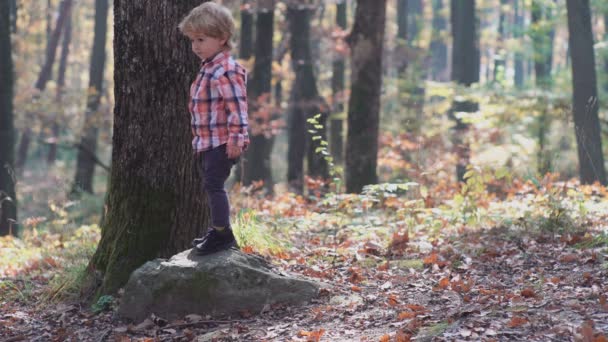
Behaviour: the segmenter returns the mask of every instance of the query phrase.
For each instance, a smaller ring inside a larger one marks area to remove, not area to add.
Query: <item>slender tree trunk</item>
[[[65,78],[68,56],[69,56],[72,32],[72,20],[71,9],[67,17],[63,34],[62,46],[58,74],[56,94],[56,100],[59,110],[63,110],[62,102],[65,85]],[[59,137],[60,125],[60,119],[62,115],[60,113],[56,113],[50,120],[50,124],[52,128],[52,136],[49,145],[49,150],[47,158],[47,163],[50,165],[54,164],[57,154],[57,142]]]
[[[536,86],[546,92],[550,89],[552,82],[552,78],[551,74],[553,55],[553,43],[555,32],[552,22],[552,18],[551,9],[545,8],[540,0],[535,0],[532,4],[532,23],[535,30],[532,34],[532,38],[534,47],[534,65]],[[550,125],[551,124],[547,106],[545,105],[538,119],[538,138],[539,146],[537,154],[537,170],[541,176],[550,171],[551,165],[551,161],[546,149],[546,135]]]
[[[313,69],[313,62],[311,57],[310,38],[310,21],[312,12],[311,8],[289,7],[287,11],[291,36],[291,47],[292,65],[295,72],[295,80],[292,87],[288,123],[288,172],[287,179],[291,190],[299,193],[303,192],[304,168],[304,158],[308,154],[308,167],[310,176],[323,176],[327,174],[327,168],[323,169],[323,162],[315,163],[319,156],[311,156],[312,137],[307,132],[307,120],[317,114],[320,109],[320,100]],[[319,123],[325,128],[327,115],[323,115]],[[326,140],[325,132],[319,134]]]
[[[47,83],[51,77],[52,69],[55,59],[60,36],[65,23],[72,6],[72,0],[62,0],[59,6],[59,14],[57,19],[55,28],[49,38],[49,43],[47,46],[45,62],[40,72],[37,80],[34,87],[40,92],[44,91]],[[23,170],[26,161],[32,134],[30,126],[27,126],[22,135],[18,150],[18,154],[16,166],[19,170]],[[27,120],[31,122],[35,120],[33,113],[26,113]],[[33,102],[37,101],[38,96],[34,96]]]
[[[75,176],[71,192],[72,196],[78,196],[81,191],[89,193],[94,193],[93,184],[95,165],[95,158],[99,126],[101,119],[98,109],[103,91],[103,79],[106,55],[105,50],[107,32],[108,0],[96,0],[95,5],[95,25],[94,38],[91,56],[89,79],[89,86],[87,92],[87,107],[84,114],[84,123],[78,147]]]
[[[17,31],[17,17],[18,15],[17,0],[9,0],[10,21],[11,32],[14,33],[18,32]]]
[[[604,57],[604,72],[606,76],[604,84],[604,89],[607,94],[608,92],[608,52],[605,52]],[[607,8],[604,15],[604,40],[608,42],[608,8]]]
[[[344,122],[343,118],[345,108],[344,104],[345,100],[344,87],[345,89],[345,57],[340,54],[334,53],[334,60],[332,66],[332,83],[333,111],[334,115],[331,120],[330,125],[330,147],[331,153],[336,163],[340,165],[343,161],[344,147]],[[345,1],[336,5],[336,23],[342,30],[346,30],[347,24],[347,3]]]
[[[474,83],[479,82],[480,64],[480,55],[477,35],[476,30],[476,9],[474,0],[465,1],[457,0],[451,0],[451,17],[453,40],[452,71],[452,80],[456,83],[461,84],[468,87]],[[475,102],[454,100],[450,113],[450,117],[456,124],[454,128],[453,143],[458,160],[456,174],[458,181],[463,181],[466,168],[469,163],[470,155],[470,149],[466,137],[469,125],[456,117],[455,113],[460,112],[474,112],[478,110],[478,104]]]
[[[602,143],[598,113],[597,83],[596,78],[594,47],[589,0],[567,0],[567,9],[570,53],[572,60],[573,102],[573,112],[579,162],[580,181],[584,184],[590,184],[597,181],[603,185],[607,185],[602,148]]]
[[[407,34],[406,34],[409,47],[410,46],[416,46],[420,38],[420,33],[422,25],[423,17],[423,5],[422,0],[408,0],[407,13],[408,18],[407,21]]]
[[[189,41],[176,30],[179,21],[193,8],[200,4],[200,0],[174,1],[114,0],[114,51],[121,51],[115,55],[115,90],[116,98],[113,141],[112,164],[106,202],[107,212],[102,223],[102,236],[96,252],[90,262],[89,271],[100,284],[97,294],[113,293],[126,282],[131,272],[145,262],[157,257],[168,257],[187,248],[192,238],[203,233],[208,222],[208,210],[200,175],[196,174],[191,144],[190,119],[183,114],[187,107],[189,86],[201,63],[191,51]]]
[[[510,0],[500,0],[499,16],[498,35],[498,40],[499,44],[498,50],[495,54],[494,61],[494,72],[493,79],[495,82],[504,80],[504,72],[504,68],[506,64],[506,50],[503,48],[507,33],[505,28],[506,24],[506,7]],[[502,75],[498,72],[502,71],[503,73]]]
[[[271,94],[272,86],[273,37],[274,27],[274,1],[270,1],[269,6],[261,6],[258,12],[256,22],[255,61],[249,95],[252,132],[250,147],[245,156],[243,185],[249,185],[254,181],[263,180],[268,193],[273,191],[273,185],[271,159],[271,155],[274,142],[274,136],[271,128],[272,112],[272,98]]]
[[[10,234],[16,235],[16,227],[13,223],[17,218],[17,203],[15,193],[15,185],[16,181],[13,167],[14,165],[14,147],[15,143],[13,115],[13,96],[14,76],[10,30],[9,3],[6,1],[0,1],[0,236],[4,236]]]
[[[524,17],[525,6],[522,4],[523,0],[514,0],[515,23],[514,34],[514,38],[518,39],[521,47],[522,39],[522,33],[525,28]],[[519,50],[515,52],[514,79],[515,86],[519,88],[523,87],[524,81],[524,63],[523,52]]]
[[[346,174],[346,191],[351,193],[360,192],[365,185],[377,183],[377,165],[380,95],[382,80],[382,58],[377,54],[383,50],[384,31],[386,15],[386,0],[359,0],[357,5],[354,25],[349,40],[351,51],[352,70],[351,77],[351,93],[349,101],[347,141],[345,170]]]
[[[447,62],[448,58],[447,53],[447,46],[445,42],[445,33],[447,29],[447,21],[443,12],[445,7],[444,0],[433,0],[433,18],[432,22],[433,24],[432,39],[430,44],[431,56],[431,67],[432,79],[435,80],[444,82],[449,80],[449,76],[447,72]]]

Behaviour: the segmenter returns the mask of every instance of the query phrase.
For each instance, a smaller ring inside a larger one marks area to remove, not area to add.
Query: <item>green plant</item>
[[[334,163],[334,159],[330,154],[328,148],[328,141],[324,140],[322,135],[319,135],[319,133],[324,127],[319,121],[321,114],[319,113],[311,118],[307,119],[307,122],[312,125],[313,128],[307,131],[312,134],[312,138],[313,142],[317,141],[319,145],[315,149],[315,153],[322,155],[328,165],[328,171],[331,178],[331,182],[335,185],[336,193],[340,193],[342,181],[339,175],[342,173],[341,168]]]
[[[237,216],[232,225],[235,237],[240,247],[243,248],[248,246],[252,248],[256,251],[262,252],[267,251],[273,253],[278,253],[283,251],[288,245],[287,241],[282,239],[278,238],[277,234],[273,234],[268,231],[271,224],[268,222],[264,222],[259,218],[254,210],[242,210]]]
[[[97,313],[103,311],[112,309],[114,302],[114,297],[110,295],[102,295],[97,301],[97,302],[92,305],[92,310]]]

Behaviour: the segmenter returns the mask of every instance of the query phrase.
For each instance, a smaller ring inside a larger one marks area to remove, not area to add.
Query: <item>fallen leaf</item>
[[[390,342],[390,336],[388,334],[384,334],[386,335],[381,336],[379,341],[382,342]]]
[[[513,328],[518,327],[527,323],[529,321],[525,318],[517,316],[513,317],[512,318],[508,324],[508,327]]]
[[[324,329],[321,329],[317,331],[300,331],[298,334],[299,337],[306,337],[307,341],[316,342],[320,341],[321,336],[323,335],[325,331]]]
[[[446,289],[449,285],[450,283],[449,278],[445,277],[439,281],[438,286],[441,289]]]
[[[404,311],[400,313],[399,312],[398,319],[401,320],[410,319],[416,317],[416,313],[414,312]]]
[[[535,298],[536,296],[536,294],[534,290],[530,288],[526,288],[521,291],[521,296],[528,298]]]
[[[398,342],[410,342],[411,340],[411,335],[409,334],[404,333],[402,330],[398,330],[395,336],[395,341]]]
[[[426,310],[427,309],[423,306],[414,304],[408,304],[407,307],[412,310],[417,312],[421,312]]]
[[[355,285],[351,286],[351,290],[355,292],[361,292],[361,288],[357,286],[353,286]]]
[[[399,302],[394,294],[390,294],[388,299],[388,303],[390,306],[394,306],[398,305]]]
[[[559,259],[560,262],[565,263],[570,263],[577,262],[578,260],[578,255],[574,254],[565,254],[567,255],[562,255]]]

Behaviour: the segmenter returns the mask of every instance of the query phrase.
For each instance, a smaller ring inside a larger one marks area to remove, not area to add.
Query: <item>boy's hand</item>
[[[233,159],[237,158],[241,155],[242,151],[242,148],[238,146],[233,146],[227,145],[226,152],[229,159]]]

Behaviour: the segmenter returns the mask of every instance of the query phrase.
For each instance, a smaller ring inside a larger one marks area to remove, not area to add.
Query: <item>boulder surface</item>
[[[230,249],[206,256],[197,256],[191,249],[175,255],[170,259],[156,259],[146,263],[131,274],[124,291],[118,311],[121,316],[137,321],[141,321],[153,313],[163,318],[172,319],[182,318],[188,314],[211,315],[235,315],[245,310],[251,313],[258,313],[268,304],[283,303],[292,305],[304,303],[317,296],[320,288],[319,284],[309,280],[301,279],[276,271],[263,258]]]

